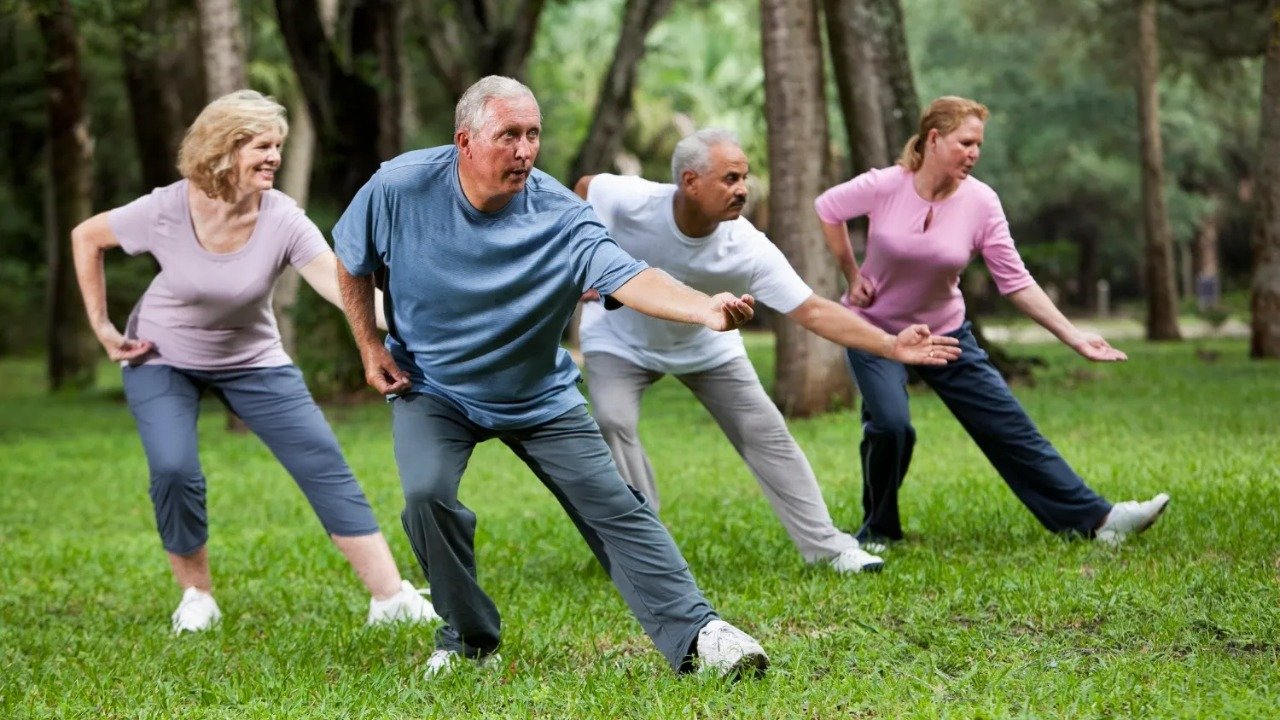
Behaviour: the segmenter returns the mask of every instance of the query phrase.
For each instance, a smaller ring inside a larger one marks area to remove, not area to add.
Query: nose
[[[516,158],[522,160],[532,157],[536,152],[536,141],[526,136],[522,136],[515,144],[514,149]]]
[[[282,156],[280,147],[273,147],[268,150],[267,157],[267,161],[279,164]]]

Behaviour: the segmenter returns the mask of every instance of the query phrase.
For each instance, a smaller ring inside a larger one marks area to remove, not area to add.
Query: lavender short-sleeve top
[[[151,341],[156,349],[138,363],[161,364],[196,370],[221,370],[278,366],[292,363],[282,346],[271,303],[273,285],[286,266],[301,268],[329,249],[323,235],[291,198],[275,189],[262,195],[258,220],[246,245],[231,253],[213,253],[202,246],[195,235],[188,197],[188,181],[182,179],[108,213],[109,225],[123,249],[130,254],[150,253],[162,268],[131,313],[125,336]]]

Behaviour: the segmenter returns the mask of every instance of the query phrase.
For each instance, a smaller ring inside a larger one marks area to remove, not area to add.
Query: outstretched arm
[[[319,255],[300,269],[299,274],[319,295],[339,309],[345,309],[338,280],[337,268],[338,264],[336,256],[331,250]],[[373,304],[376,328],[383,331],[387,330],[381,292],[375,288],[373,292]]]
[[[336,261],[337,282],[340,289],[342,306],[360,353],[367,383],[381,394],[393,394],[407,391],[411,384],[407,373],[400,369],[384,345],[378,333],[375,317],[374,288],[372,275],[352,276],[340,261]]]
[[[912,325],[895,336],[881,330],[842,306],[815,294],[788,314],[789,318],[818,335],[840,345],[872,353],[907,364],[930,365],[943,365],[959,357],[961,352],[956,338],[932,335],[926,325]]]
[[[754,298],[749,295],[735,296],[729,293],[720,293],[712,297],[679,282],[660,269],[650,267],[640,272],[612,293],[612,298],[641,313],[662,319],[693,324],[701,324],[713,330],[722,331],[736,329],[750,320],[754,314]]]
[[[1024,288],[1009,294],[1008,298],[1018,309],[1055,335],[1058,339],[1084,357],[1092,361],[1103,362],[1127,360],[1127,354],[1112,347],[1100,335],[1079,330],[1061,312],[1036,282]]]
[[[100,213],[78,224],[71,232],[73,256],[77,279],[91,328],[112,361],[125,361],[135,359],[144,355],[152,349],[151,341],[126,339],[109,319],[107,308],[104,263],[105,251],[121,245],[110,227],[107,213]]]

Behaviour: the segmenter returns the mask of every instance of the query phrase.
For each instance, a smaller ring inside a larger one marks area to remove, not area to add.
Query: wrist
[[[887,333],[884,333],[880,341],[881,353],[880,353],[883,357],[891,359],[894,358],[894,349],[896,345],[897,338],[894,336]]]

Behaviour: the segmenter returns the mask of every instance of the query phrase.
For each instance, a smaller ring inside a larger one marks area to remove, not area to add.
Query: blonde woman
[[[1002,207],[994,190],[970,174],[979,159],[988,109],[974,100],[944,96],[930,104],[896,166],[869,171],[823,193],[815,202],[828,244],[849,284],[844,303],[865,319],[891,334],[918,323],[959,340],[963,354],[948,365],[915,369],[949,408],[1020,500],[1047,529],[1117,542],[1152,525],[1166,507],[1169,496],[1161,494],[1146,502],[1128,501],[1112,505],[1085,484],[1032,422],[972,336],[959,287],[959,275],[972,258],[981,255],[999,290],[1018,308],[1086,359],[1099,362],[1124,361],[1127,357],[1096,334],[1079,330],[1060,312],[1027,271],[1013,243]],[[862,455],[864,520],[858,539],[873,546],[902,538],[897,494],[909,467],[916,436],[910,423],[905,369],[901,363],[851,348],[846,354],[863,399]],[[861,267],[854,257],[845,223],[853,217],[869,217],[867,250]]]
[[[271,308],[271,292],[277,278],[290,265],[326,300],[339,305],[335,258],[321,233],[291,198],[272,188],[288,128],[284,108],[269,97],[246,89],[219,98],[205,108],[188,131],[178,152],[181,180],[80,224],[72,233],[77,276],[92,327],[111,360],[122,363],[125,394],[137,425],[150,470],[150,492],[159,533],[183,597],[171,618],[175,634],[209,629],[222,615],[214,599],[207,552],[206,481],[198,458],[196,424],[200,397],[208,390],[224,402],[271,450],[301,488],[325,529],[372,595],[367,621],[371,624],[397,620],[427,621],[437,617],[432,607],[410,583],[402,580],[367,500],[347,464],[332,431],[283,347]],[[107,315],[103,253],[118,246],[131,255],[150,252],[161,268],[120,332]]]

